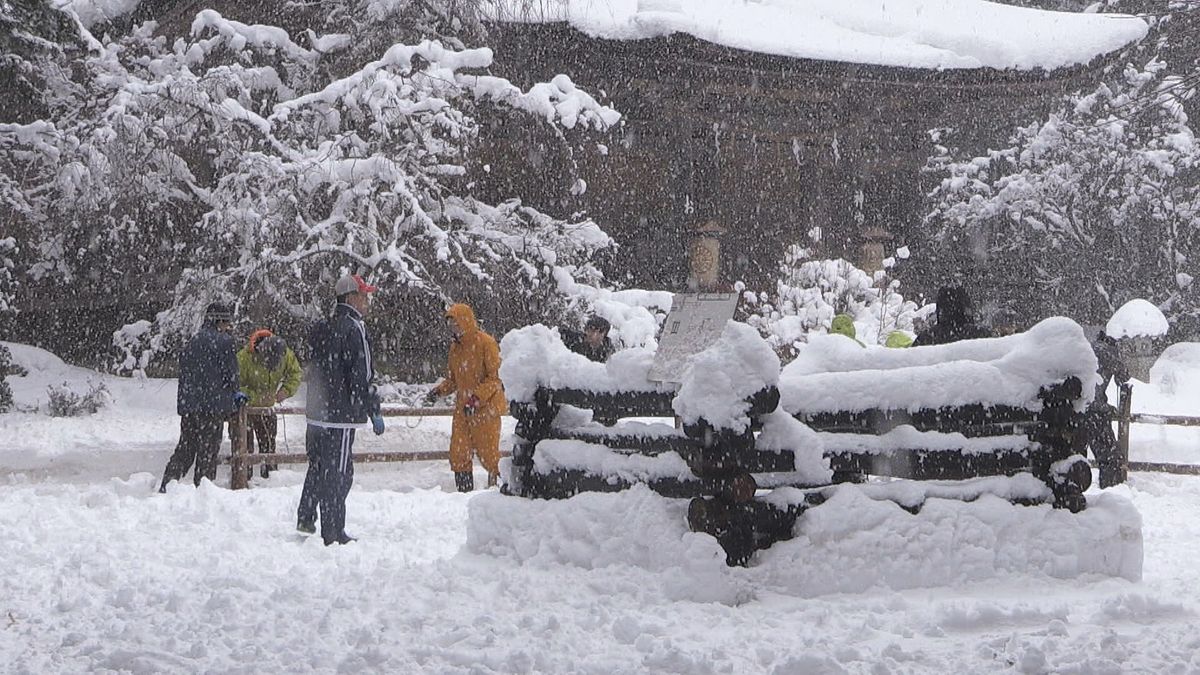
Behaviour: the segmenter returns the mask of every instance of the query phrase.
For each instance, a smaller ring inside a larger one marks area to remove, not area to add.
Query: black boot
[[[456,488],[460,492],[470,492],[474,490],[473,473],[469,471],[465,472],[454,472]]]

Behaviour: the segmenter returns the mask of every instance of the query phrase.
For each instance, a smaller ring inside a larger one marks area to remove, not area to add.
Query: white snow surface
[[[1164,314],[1155,305],[1144,299],[1133,299],[1124,304],[1115,312],[1107,323],[1105,329],[1105,333],[1113,338],[1154,337],[1165,335],[1169,329],[1169,324]]]
[[[489,0],[484,11],[502,21],[546,23],[564,21],[590,36],[614,39],[644,39],[682,32],[712,43],[745,50],[790,57],[917,68],[946,69],[994,68],[999,69],[1052,69],[1084,63],[1146,36],[1148,25],[1140,19],[1128,15],[1046,11],[976,0],[901,0],[885,3],[860,0],[541,0]]]
[[[920,431],[909,425],[901,425],[885,433],[878,435],[818,432],[816,436],[828,451],[839,451],[852,453],[873,454],[897,449],[960,450],[965,454],[993,453],[1002,450],[1029,448],[1032,444],[1026,435],[990,436],[969,438],[958,432],[951,433],[928,431]]]
[[[1088,492],[1089,510],[1076,516],[1042,507],[1016,507],[985,496],[968,505],[941,498],[943,489],[962,495],[978,486],[919,485],[893,481],[841,487],[835,500],[808,513],[794,539],[757,554],[750,568],[727,569],[712,538],[685,531],[686,500],[664,500],[643,489],[555,502],[456,493],[444,461],[357,465],[347,524],[358,543],[330,549],[293,531],[303,467],[286,467],[243,491],[227,491],[227,470],[213,484],[175,486],[164,496],[153,491],[178,432],[173,381],[105,380],[114,398],[106,412],[63,420],[32,412],[0,413],[0,619],[0,663],[15,673],[135,672],[724,673],[1049,673],[1190,672],[1200,668],[1196,589],[1200,582],[1200,478],[1135,472],[1126,486]],[[384,436],[360,435],[355,450],[442,450],[449,442],[449,418],[390,421]],[[1133,425],[1132,459],[1200,462],[1200,429]],[[20,406],[31,406],[41,390],[30,378],[80,387],[97,374],[63,365],[43,352],[17,346],[17,363],[43,366],[25,377],[9,377]],[[1135,411],[1194,414],[1200,400],[1135,382]],[[1142,515],[1141,581],[1131,581],[1136,540],[1131,504]],[[287,416],[280,441],[299,451],[304,421]],[[926,502],[919,516],[905,513],[884,498]],[[979,492],[1024,489],[1015,479]],[[513,422],[506,417],[503,444],[509,446]]]
[[[1081,411],[1093,397],[1098,380],[1096,358],[1080,326],[1065,317],[1050,317],[1023,333],[1004,337],[963,341],[949,344],[893,349],[871,346],[865,348],[839,335],[813,336],[794,361],[785,367],[780,378],[781,406],[791,412],[857,411],[870,409],[909,410],[975,403],[1041,409],[1038,389],[1076,375],[1083,384],[1083,396],[1076,406]]]

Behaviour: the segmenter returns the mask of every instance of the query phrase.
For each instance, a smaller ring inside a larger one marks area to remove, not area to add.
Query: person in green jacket
[[[856,338],[856,331],[852,317],[847,314],[838,314],[832,320],[829,333],[842,335],[848,337],[853,340],[862,347],[866,346]]]
[[[301,380],[301,369],[297,358],[284,340],[266,329],[260,329],[252,334],[247,345],[237,353],[241,391],[248,396],[250,407],[269,408],[293,396],[299,388]],[[254,439],[257,439],[258,452],[272,455],[276,452],[277,417],[273,414],[251,414],[248,419],[250,446],[247,451],[254,452]],[[278,465],[262,464],[261,475],[265,479]]]
[[[886,339],[885,346],[889,348],[906,348],[911,346],[913,342],[913,338],[903,331],[899,330],[895,330],[890,333]]]

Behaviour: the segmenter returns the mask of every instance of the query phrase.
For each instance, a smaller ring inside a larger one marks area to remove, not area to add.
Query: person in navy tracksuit
[[[180,439],[165,468],[159,491],[164,493],[169,482],[183,478],[195,463],[194,482],[198,487],[203,477],[215,482],[223,426],[240,405],[244,405],[247,397],[239,391],[239,377],[235,342],[230,335],[233,313],[231,307],[214,302],[206,308],[203,325],[197,335],[191,339],[180,356],[177,401],[177,410],[181,421]]]
[[[326,545],[348,543],[355,540],[345,533],[345,502],[353,481],[353,447],[355,431],[370,421],[376,435],[384,432],[379,399],[371,383],[374,374],[370,346],[363,320],[370,307],[369,294],[377,290],[357,275],[341,277],[336,285],[337,304],[332,317],[315,325],[309,337],[311,352],[308,377],[306,447],[309,463],[299,506],[297,530],[314,534],[319,511],[321,535]]]

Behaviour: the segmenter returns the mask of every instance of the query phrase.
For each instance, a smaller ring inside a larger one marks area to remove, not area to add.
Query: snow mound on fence
[[[499,373],[510,401],[531,401],[538,387],[562,388],[596,392],[641,391],[659,391],[665,386],[646,379],[655,353],[652,349],[642,348],[624,349],[613,354],[606,363],[598,363],[572,351],[564,345],[557,330],[541,324],[536,324],[511,331],[504,336],[500,343],[502,362]]]
[[[1068,578],[1091,575],[1140,580],[1142,568],[1142,528],[1140,515],[1129,501],[1112,493],[1091,497],[1088,509],[1078,515],[1046,506],[1017,506],[988,493],[971,502],[929,497],[918,514],[912,515],[893,502],[873,499],[868,485],[840,487],[827,502],[806,512],[796,523],[797,537],[757,553],[748,569],[725,567],[723,553],[713,537],[687,531],[686,500],[664,499],[641,485],[619,493],[585,493],[566,500],[528,500],[489,492],[470,500],[466,551],[539,567],[568,566],[592,570],[634,568],[657,574],[665,594],[674,599],[737,604],[753,590],[770,590],[798,597],[813,597],[831,593],[960,585],[1000,577],[1041,577]]]
[[[877,347],[863,348],[839,335],[814,336],[794,361],[784,368],[780,378],[781,405],[790,412],[810,413],[875,409],[915,411],[919,409],[968,404],[1005,405],[1040,410],[1039,389],[1075,375],[1083,384],[1083,395],[1076,408],[1083,410],[1092,398],[1099,380],[1094,352],[1079,325],[1065,317],[1051,317],[1039,323],[1024,333],[1004,337],[962,341],[950,344],[896,349]]]
[[[674,410],[686,424],[695,424],[701,417],[714,427],[742,432],[750,425],[748,400],[753,394],[779,382],[780,360],[766,341],[749,325],[729,320],[717,341],[706,349],[690,357],[679,391],[673,402]]]

